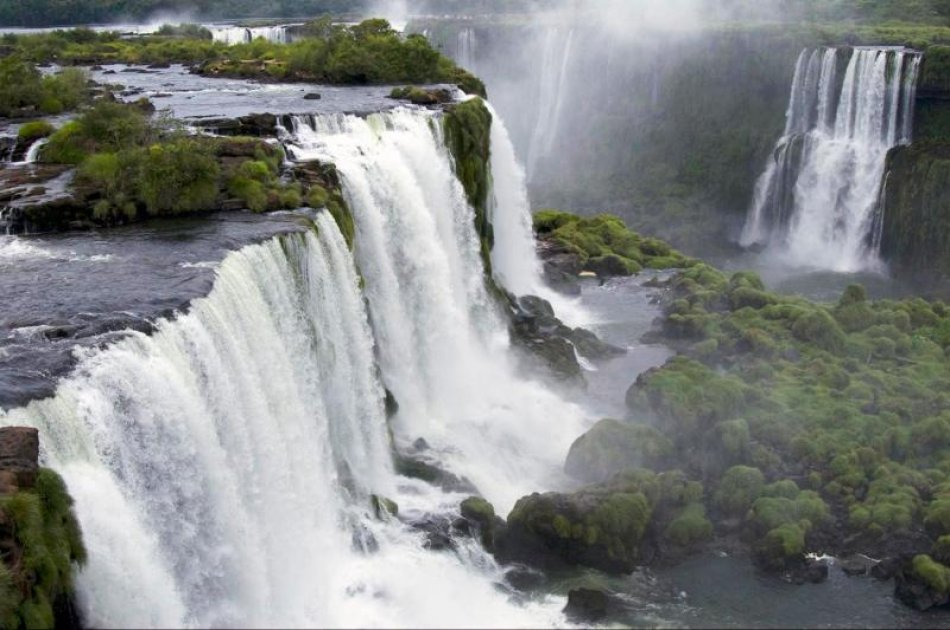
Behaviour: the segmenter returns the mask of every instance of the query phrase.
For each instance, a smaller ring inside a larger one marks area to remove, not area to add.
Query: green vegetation
[[[538,238],[551,244],[559,251],[575,256],[581,269],[593,271],[601,275],[632,275],[646,268],[659,269],[687,267],[697,262],[684,256],[662,241],[642,236],[628,229],[620,218],[609,214],[603,214],[592,217],[583,217],[554,210],[545,210],[534,214],[534,228]]]
[[[39,469],[35,487],[0,499],[0,510],[13,535],[15,548],[6,563],[0,563],[0,614],[4,627],[47,628],[54,626],[53,604],[58,598],[71,596],[73,587],[72,578],[73,565],[82,565],[86,560],[86,552],[82,542],[79,526],[72,509],[72,501],[61,478],[50,469]]]
[[[675,445],[675,453],[692,453],[687,473],[717,486],[713,501],[718,514],[743,518],[757,539],[756,548],[765,565],[776,567],[798,556],[811,533],[825,525],[831,512],[847,514],[845,526],[871,549],[885,546],[889,537],[905,532],[926,530],[933,540],[950,533],[950,396],[950,310],[943,303],[921,300],[869,302],[862,287],[849,286],[837,304],[828,306],[766,292],[754,273],[725,275],[701,263],[684,271],[670,282],[673,292],[663,323],[664,332],[682,354],[639,378],[626,397],[635,418],[646,418]],[[802,491],[794,480],[804,480],[810,489]]]
[[[87,77],[85,72],[79,69],[68,68],[55,75],[43,76],[35,66],[16,57],[0,57],[0,117],[32,117],[38,114],[57,114],[74,109],[88,99]]]
[[[140,107],[102,100],[52,134],[38,157],[42,163],[75,165],[77,169],[72,191],[80,203],[80,216],[57,214],[41,206],[28,209],[30,224],[37,230],[64,229],[69,222],[80,220],[92,225],[111,225],[153,216],[173,215],[244,207],[256,212],[299,208],[306,204],[319,208],[326,207],[335,217],[348,241],[352,244],[353,226],[340,191],[338,178],[325,176],[326,168],[316,164],[301,165],[297,174],[285,179],[280,176],[282,154],[280,148],[258,139],[236,137],[226,138],[189,135],[171,119],[151,120]]]
[[[485,96],[484,84],[433,48],[423,36],[413,35],[404,38],[384,20],[372,19],[353,26],[333,24],[326,18],[308,24],[305,28],[305,36],[290,44],[272,43],[260,38],[250,43],[230,46],[211,41],[206,30],[186,25],[164,28],[155,35],[125,38],[116,33],[97,33],[87,29],[5,37],[0,42],[18,58],[36,63],[54,62],[66,65],[83,65],[117,63],[138,64],[188,63],[198,65],[198,71],[206,75],[347,85],[402,83],[453,83],[470,93]]]
[[[490,171],[491,132],[492,116],[484,102],[477,97],[446,109],[443,119],[443,127],[447,145],[453,157],[456,174],[462,184],[469,202],[475,211],[475,222],[481,245],[481,253],[487,274],[490,278],[491,262],[490,253],[494,243],[494,237],[488,210],[488,198],[491,186]]]
[[[675,470],[658,474],[639,468],[617,475],[607,483],[589,486],[571,494],[534,494],[519,500],[508,517],[508,540],[528,540],[562,561],[594,567],[612,573],[630,572],[641,560],[643,546],[657,543],[661,539],[674,547],[688,547],[711,537],[712,528],[701,502],[703,495],[702,485],[688,479],[684,473]]]
[[[18,139],[26,142],[30,142],[50,136],[55,130],[54,126],[46,120],[38,120],[28,122],[23,124],[18,131]]]

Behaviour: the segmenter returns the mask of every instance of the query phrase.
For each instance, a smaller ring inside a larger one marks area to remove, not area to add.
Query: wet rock
[[[789,580],[794,583],[799,585],[807,583],[817,584],[823,582],[828,578],[829,572],[829,568],[828,564],[825,560],[811,559],[807,559],[802,563],[794,566],[789,569],[786,574]]]
[[[263,113],[234,118],[207,119],[200,122],[205,130],[221,135],[234,136],[275,137],[277,133],[277,118],[274,114]]]
[[[399,410],[399,406],[398,402],[393,394],[389,389],[385,389],[384,404],[385,410],[387,417],[393,417]]]
[[[546,578],[545,574],[541,572],[522,565],[516,565],[505,573],[505,581],[513,588],[520,591],[527,591],[534,590],[542,586],[546,582]]]
[[[895,575],[895,596],[906,605],[921,611],[950,604],[950,593],[944,588],[936,588],[916,566],[919,562],[918,558],[925,558],[923,565],[934,562],[927,556],[917,556],[913,562],[907,561]],[[942,570],[941,565],[937,565],[937,570]]]
[[[607,616],[610,606],[610,596],[602,590],[583,588],[571,590],[568,594],[568,602],[564,611],[570,620],[584,622],[594,622],[602,620]]]
[[[401,454],[397,454],[395,464],[396,472],[404,476],[425,481],[446,491],[475,494],[477,490],[471,482],[463,477],[459,477],[443,469],[430,461],[425,461],[419,457],[414,457]]]
[[[0,494],[11,494],[20,489],[32,488],[35,484],[38,471],[39,438],[37,429],[25,427],[5,427],[0,429]]]
[[[322,99],[322,95],[318,93],[308,93],[303,96],[304,100],[320,100]]]
[[[870,569],[871,576],[878,580],[885,581],[894,578],[900,570],[903,563],[901,559],[897,557],[886,557],[876,564]]]
[[[872,569],[879,562],[862,554],[855,554],[838,560],[838,565],[844,573],[850,576],[865,576],[870,575]]]

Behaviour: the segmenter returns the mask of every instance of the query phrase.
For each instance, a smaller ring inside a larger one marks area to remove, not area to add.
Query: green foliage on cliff
[[[39,114],[57,114],[74,109],[88,99],[87,77],[85,72],[79,69],[66,69],[54,75],[43,76],[35,66],[14,56],[0,58],[0,117],[23,116],[33,116]]]
[[[473,98],[447,109],[443,118],[443,128],[446,144],[453,158],[456,174],[464,189],[468,200],[475,211],[475,221],[481,244],[481,251],[483,262],[490,276],[491,265],[490,252],[495,242],[488,207],[491,184],[490,161],[492,115],[481,98]]]
[[[910,146],[895,148],[888,156],[887,168],[889,172],[885,194],[884,223],[881,246],[882,254],[898,272],[914,272],[919,275],[928,275],[950,279],[950,141],[950,113],[944,113],[938,127],[934,120],[928,118],[926,128],[930,134],[944,135],[945,140],[917,142]]]
[[[594,567],[612,573],[628,573],[641,561],[641,547],[658,536],[675,547],[687,547],[710,537],[712,529],[701,503],[703,492],[702,484],[690,480],[680,471],[670,471],[658,474],[640,468],[617,475],[605,483],[588,486],[572,494],[533,494],[518,501],[508,517],[510,535],[532,540],[563,561]]]
[[[14,556],[0,573],[0,611],[4,627],[48,628],[54,625],[53,604],[58,598],[71,595],[73,587],[72,574],[75,566],[85,564],[86,556],[78,523],[72,509],[72,501],[61,478],[50,469],[39,469],[35,488],[0,499],[0,511],[10,524],[17,547]]]
[[[642,236],[628,229],[620,218],[609,214],[603,214],[591,217],[583,217],[554,210],[544,210],[534,214],[534,229],[540,239],[559,250],[577,256],[579,267],[604,275],[632,275],[645,268],[660,269],[688,267],[696,262],[692,259],[687,258],[661,240]]]

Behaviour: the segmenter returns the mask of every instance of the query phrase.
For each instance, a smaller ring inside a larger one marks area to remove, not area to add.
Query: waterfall
[[[497,111],[489,105],[492,114],[491,147],[492,194],[490,200],[490,218],[494,229],[495,239],[491,254],[493,271],[500,284],[516,295],[538,295],[552,302],[560,318],[574,327],[590,324],[590,316],[580,305],[578,300],[566,298],[549,288],[542,279],[541,265],[536,254],[531,211],[524,170],[517,160],[514,147],[504,123]]]
[[[528,179],[532,178],[536,175],[539,162],[549,156],[554,145],[563,107],[564,99],[568,88],[566,78],[570,63],[573,44],[574,32],[571,28],[562,44],[562,33],[556,28],[550,28],[546,32],[542,48],[542,60],[540,78],[540,85],[537,103],[537,115],[528,150],[527,167]]]
[[[256,39],[261,38],[274,43],[289,43],[290,41],[287,25],[279,25],[275,26],[250,27],[236,26],[215,26],[207,27],[211,30],[214,42],[220,42],[230,45],[250,43]]]
[[[879,239],[877,235],[883,222],[879,200],[887,152],[893,147],[912,140],[913,106],[920,59],[919,53],[895,48],[854,48],[839,88],[838,64],[845,51],[830,48],[803,51],[796,62],[784,132],[758,181],[740,242],[745,246],[764,244],[791,263],[846,272],[879,268]]]
[[[32,164],[36,162],[38,157],[39,151],[48,141],[48,140],[44,138],[36,141],[32,144],[25,155],[24,162],[28,164]]]
[[[394,394],[401,408],[393,423],[398,441],[408,444],[422,436],[448,469],[471,480],[504,514],[523,493],[558,483],[564,453],[583,426],[579,409],[518,374],[509,359],[507,330],[486,290],[472,210],[456,177],[437,113],[403,108],[365,118],[339,115],[295,118],[288,149],[296,160],[317,159],[334,163],[341,175],[346,198],[356,220],[356,260],[363,276],[383,382]]]
[[[394,476],[371,331],[352,258],[333,220],[321,212],[315,230],[276,238],[231,254],[220,265],[212,292],[174,320],[160,320],[153,335],[135,334],[105,349],[87,351],[75,373],[60,384],[54,397],[0,415],[0,424],[37,426],[42,436],[42,460],[62,474],[74,499],[91,560],[76,578],[84,624],[91,627],[234,627],[550,625],[558,621],[560,601],[517,606],[491,585],[501,571],[473,541],[460,541],[458,553],[433,553],[422,548],[422,537],[395,520],[376,520],[370,513],[369,492],[395,497],[408,512],[451,504],[453,499],[428,486]]]
[[[457,63],[470,72],[477,75],[477,42],[475,32],[473,28],[465,28],[460,30],[457,36]]]

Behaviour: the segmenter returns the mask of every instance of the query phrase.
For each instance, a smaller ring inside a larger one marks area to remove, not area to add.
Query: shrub
[[[682,509],[666,528],[664,532],[664,537],[671,542],[679,546],[688,546],[711,538],[713,531],[713,526],[706,516],[705,507],[700,503],[691,503]]]
[[[30,142],[47,137],[55,131],[55,127],[47,121],[43,120],[38,120],[25,123],[21,126],[18,132],[18,139],[25,142]]]
[[[722,477],[714,496],[714,502],[719,509],[726,514],[734,516],[743,516],[761,494],[764,484],[764,477],[760,470],[748,466],[738,465],[728,469]]]

